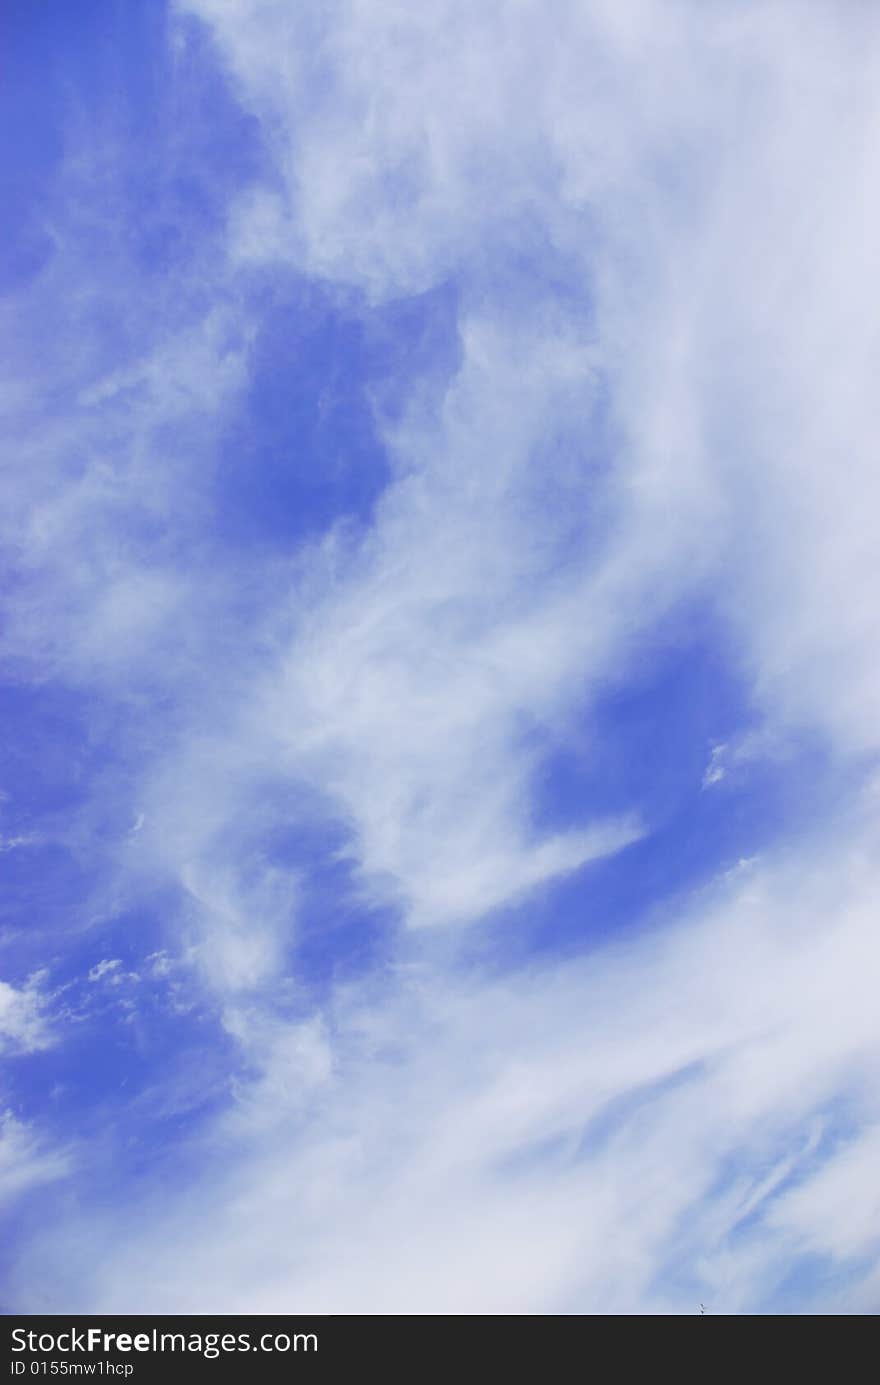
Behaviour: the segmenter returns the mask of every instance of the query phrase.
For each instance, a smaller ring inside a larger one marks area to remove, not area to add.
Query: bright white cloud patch
[[[40,990],[40,976],[35,976],[20,990],[0,980],[0,1050],[35,1051],[47,1045],[51,1039],[45,1016],[45,999]]]
[[[62,1151],[44,1148],[39,1139],[27,1125],[16,1118],[11,1111],[0,1113],[0,1195],[6,1204],[32,1187],[59,1179],[69,1171],[70,1162],[68,1156]]]

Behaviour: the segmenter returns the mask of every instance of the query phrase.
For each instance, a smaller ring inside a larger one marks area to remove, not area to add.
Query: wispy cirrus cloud
[[[61,1049],[125,1030],[116,1067],[92,1052],[93,1148],[117,1174],[117,1205],[89,1224],[32,1231],[9,1281],[15,1303],[32,1302],[38,1274],[61,1311],[183,1305],[194,1311],[270,1311],[292,1302],[321,1311],[683,1312],[703,1298],[731,1313],[869,1307],[878,1235],[867,1183],[876,1133],[877,1028],[872,1006],[877,650],[876,328],[862,305],[876,271],[877,23],[831,5],[566,4],[485,6],[186,2],[156,40],[166,95],[154,97],[157,167],[137,165],[118,108],[100,129],[72,123],[73,149],[51,177],[55,256],[10,299],[9,331],[39,320],[53,347],[20,352],[7,392],[23,442],[9,480],[7,654],[60,745],[65,794],[22,803],[9,840],[36,832],[63,891],[24,874],[20,897],[58,981],[97,995],[118,975],[137,979],[126,1005],[68,1007]],[[163,1193],[139,1172],[147,1214],[132,1226],[133,1182],[112,1130],[120,1122],[153,1147]],[[17,916],[8,937],[20,978],[32,964]],[[231,174],[209,143],[207,109],[223,124]],[[119,200],[129,165],[144,179],[131,212]],[[843,1186],[858,1186],[864,1219],[842,1212]],[[186,1128],[172,1139],[154,1114],[172,1109]],[[192,100],[169,133],[185,70]],[[7,1010],[25,1025],[20,981]],[[35,1105],[62,1147],[59,1117]]]
[[[46,998],[40,984],[46,978],[37,973],[26,981],[23,987],[17,988],[0,980],[0,1043],[14,1051],[28,1052],[43,1048],[52,1041],[45,1014]]]
[[[871,978],[875,876],[868,839],[822,852],[806,874],[798,852],[768,868],[758,867],[696,899],[678,922],[572,962],[544,961],[503,976],[448,976],[425,960],[392,978],[341,991],[321,1021],[261,1023],[259,1082],[244,1087],[217,1132],[226,1148],[206,1184],[169,1209],[157,1188],[123,1242],[111,1214],[84,1239],[75,1225],[36,1243],[32,1275],[55,1266],[49,1292],[60,1300],[115,1311],[136,1290],[153,1311],[199,1311],[219,1302],[232,1312],[279,1311],[292,1301],[311,1311],[422,1312],[690,1312],[701,1297],[722,1312],[755,1312],[786,1305],[785,1280],[803,1255],[820,1258],[794,1305],[798,1311],[834,1307],[825,1284],[834,1268],[875,1251],[870,1150],[876,1138],[878,1048]],[[846,1205],[866,1214],[837,1216],[846,1182]],[[254,1043],[252,1016],[241,1032]]]

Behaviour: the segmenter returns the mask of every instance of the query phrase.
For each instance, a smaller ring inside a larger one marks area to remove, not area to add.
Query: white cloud
[[[414,9],[385,4],[225,6],[194,0],[184,8],[209,20],[246,102],[264,116],[291,193],[289,233],[266,236],[265,254],[385,297],[462,276],[466,326],[496,288],[491,263],[511,249],[564,256],[573,282],[560,324],[611,382],[625,445],[618,462],[626,509],[619,531],[622,556],[644,593],[700,583],[706,564],[723,566],[716,582],[759,695],[774,716],[823,725],[848,747],[876,746],[877,608],[868,595],[880,581],[874,536],[877,330],[862,301],[877,272],[876,205],[872,195],[878,113],[877,17],[864,10],[845,21],[837,5],[677,5],[563,5],[551,25],[541,4],[463,6],[451,0]],[[509,438],[524,442],[538,401],[558,389],[570,351],[552,363],[540,338],[541,280],[536,276],[522,305],[530,345],[509,338],[521,365],[538,360],[524,406],[510,391],[510,363],[496,350],[481,378],[484,407],[470,434],[475,454],[462,467],[507,476]],[[316,26],[321,35],[321,77],[308,66]],[[595,309],[587,336],[576,277]],[[493,394],[508,423],[499,434]]]
[[[36,834],[17,834],[9,836],[0,835],[0,853],[4,853],[39,844],[41,839]]]
[[[91,968],[88,974],[88,981],[93,982],[98,981],[109,973],[115,973],[122,965],[121,959],[105,959]]]
[[[275,979],[282,971],[281,954],[285,940],[292,936],[295,917],[295,880],[291,872],[260,863],[251,879],[237,878],[212,855],[203,864],[189,863],[183,867],[182,879],[189,898],[197,907],[194,955],[212,985],[221,993],[234,995]]]
[[[681,922],[597,950],[577,962],[537,964],[502,978],[444,976],[431,958],[336,994],[322,1017],[294,1024],[245,1014],[241,1033],[263,1074],[239,1089],[238,1111],[220,1117],[211,1143],[224,1157],[169,1206],[166,1183],[120,1236],[113,1218],[102,1220],[86,1243],[73,1225],[34,1247],[35,1271],[68,1306],[119,1311],[134,1296],[151,1311],[252,1311],[389,1312],[694,1312],[701,1299],[724,1314],[767,1310],[803,1246],[853,1275],[854,1296],[880,1229],[874,1178],[880,1038],[876,1023],[876,831],[816,853],[809,871],[798,852],[695,898]],[[858,1137],[840,1141],[840,1108]]]
[[[41,989],[42,976],[37,974],[21,989],[0,980],[0,1051],[31,1052],[48,1046],[52,1041],[51,1031],[44,1012],[46,1001]]]
[[[163,440],[232,401],[246,376],[251,325],[235,309],[180,323],[130,371],[75,373],[89,462],[71,479],[64,430],[41,430],[25,450],[8,523],[36,580],[14,607],[9,644],[91,686],[122,688],[149,674],[177,696],[173,735],[138,742],[140,828],[119,852],[112,900],[170,877],[185,894],[153,971],[182,949],[222,1004],[223,1022],[260,1073],[215,1133],[230,1162],[207,1170],[197,1195],[119,1236],[110,1214],[101,1257],[67,1225],[39,1247],[65,1308],[219,1311],[597,1311],[744,1311],[765,1306],[804,1247],[844,1267],[877,1239],[870,1170],[876,1151],[876,801],[846,802],[850,844],[834,829],[729,873],[719,897],[690,902],[680,928],[661,909],[657,927],[579,962],[534,966],[503,980],[461,975],[428,932],[407,940],[384,974],[335,995],[322,1012],[285,1020],[272,1006],[296,922],[299,880],[255,846],[268,821],[343,820],[368,899],[394,902],[410,925],[463,925],[636,838],[640,813],[545,830],[535,807],[536,744],[564,745],[578,710],[625,677],[666,616],[689,601],[712,605],[762,721],[765,748],[809,726],[840,761],[878,749],[877,339],[864,295],[877,276],[878,22],[868,7],[611,3],[544,5],[187,3],[210,21],[244,102],[262,117],[278,187],[244,197],[233,217],[224,289],[263,261],[361,290],[371,303],[456,280],[461,359],[447,386],[381,424],[393,475],[366,533],[334,532],[286,565],[255,564],[245,579],[264,599],[257,630],[205,642],[203,577],[175,561],[162,565],[117,543],[120,498],[166,520],[181,511],[211,438],[168,459]],[[17,1046],[35,1046],[37,1010],[9,987],[0,990],[0,1020]],[[707,783],[753,753],[741,739],[710,762]],[[128,468],[107,461],[106,438],[117,439]],[[239,569],[210,576],[224,590],[240,580]],[[865,1215],[843,1211],[845,1186]]]
[[[855,1259],[876,1253],[880,1245],[880,1195],[876,1187],[875,1174],[880,1154],[880,1121],[859,1134],[851,1141],[842,1143],[842,1148],[810,1178],[777,1201],[772,1212],[772,1224],[797,1238],[800,1248],[815,1253]]]
[[[588,552],[558,573],[558,550],[565,541],[565,516],[542,512],[534,456],[545,430],[584,415],[592,390],[588,364],[566,340],[523,334],[521,353],[507,341],[499,323],[484,319],[463,324],[464,359],[438,419],[412,418],[391,439],[403,476],[384,496],[368,542],[352,555],[326,556],[326,595],[317,590],[278,676],[270,678],[257,715],[281,740],[291,770],[337,801],[355,830],[357,856],[373,881],[385,881],[415,924],[470,920],[540,882],[623,846],[639,835],[635,821],[600,823],[545,840],[529,820],[529,785],[538,760],[527,748],[528,730],[537,725],[558,736],[567,706],[619,651],[631,595],[614,559],[597,572]]]
[[[727,768],[724,762],[726,753],[728,749],[727,745],[722,742],[712,747],[708,763],[702,781],[702,787],[706,789],[719,782],[727,776]]]
[[[20,1120],[10,1111],[0,1112],[0,1200],[13,1198],[20,1195],[28,1188],[60,1178],[67,1174],[71,1166],[69,1154],[61,1150],[47,1148],[32,1128]]]
[[[511,894],[545,848],[528,817],[531,763],[518,732],[524,720],[564,729],[571,700],[626,669],[634,646],[681,597],[711,593],[763,717],[765,748],[806,724],[842,756],[877,746],[876,516],[876,327],[861,305],[876,264],[877,24],[863,12],[851,26],[834,6],[563,6],[551,27],[545,6],[365,6],[228,8],[201,1],[187,8],[210,18],[245,100],[263,115],[293,193],[288,206],[242,205],[235,245],[386,297],[459,277],[462,362],[437,416],[412,413],[387,438],[400,474],[381,504],[371,542],[351,562],[330,550],[325,595],[301,623],[282,681],[268,680],[269,723],[282,729],[291,764],[347,808],[365,869],[390,878],[414,921],[472,916]],[[244,1221],[285,1212],[303,1240],[248,1292],[237,1277],[212,1288],[245,1308],[288,1302],[291,1286],[315,1307],[517,1310],[646,1307],[685,1310],[688,1273],[717,1306],[758,1308],[791,1263],[795,1222],[832,1258],[847,1249],[824,1215],[850,1167],[863,1179],[866,1161],[814,1143],[837,1102],[870,1124],[878,1038],[868,977],[875,963],[871,872],[863,851],[810,842],[783,864],[734,872],[735,902],[664,944],[642,937],[613,960],[476,990],[471,1012],[450,975],[427,977],[412,1010],[362,1021],[404,1059],[327,1087],[329,1110],[357,1108],[348,1123],[329,1115],[246,1170],[222,1234],[238,1245]],[[590,478],[603,521],[556,587],[551,577],[560,513],[543,524],[534,500],[549,476],[539,447],[552,418],[589,437],[597,388],[610,389],[619,440],[610,473]],[[539,247],[564,264],[565,294],[493,279],[493,259]],[[638,1090],[646,1094],[595,1155],[574,1157],[586,1120]],[[303,25],[322,28],[323,113],[315,117]],[[534,1148],[514,1192],[494,1165]],[[252,1228],[245,1237],[255,1271],[264,1242]],[[732,1165],[736,1187],[722,1197],[714,1183]],[[727,766],[752,754],[743,740],[727,750]]]

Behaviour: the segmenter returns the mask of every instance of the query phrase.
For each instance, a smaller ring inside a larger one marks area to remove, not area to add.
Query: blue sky
[[[880,1026],[876,1017],[880,672],[876,330],[880,20],[866,5],[664,3],[391,1],[102,0],[88,5],[3,7],[3,233],[0,249],[3,414],[0,853],[0,1305],[13,1312],[686,1313],[872,1313],[880,1300]]]

